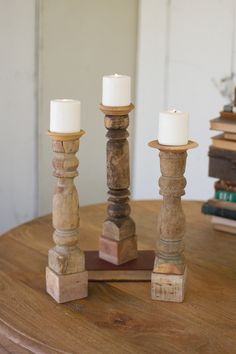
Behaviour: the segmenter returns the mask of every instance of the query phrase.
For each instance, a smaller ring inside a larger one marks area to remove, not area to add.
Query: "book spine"
[[[234,211],[227,209],[215,207],[207,203],[204,203],[202,207],[202,213],[205,214],[209,215],[213,215],[226,218],[229,219],[236,220],[236,211]]]
[[[236,202],[236,193],[220,190],[216,190],[215,193],[215,199],[221,200],[223,201]]]
[[[222,181],[224,180],[218,180],[220,181],[216,181],[214,185],[215,189],[216,190],[220,191],[224,191],[236,193],[236,184],[232,182]]]
[[[224,150],[222,149],[217,149],[213,147],[210,147],[209,154],[209,177],[213,177],[230,182],[235,183],[236,177],[236,152]]]
[[[213,206],[220,208],[227,209],[231,210],[236,211],[236,203],[232,202],[225,201],[214,199],[210,199],[206,202]]]

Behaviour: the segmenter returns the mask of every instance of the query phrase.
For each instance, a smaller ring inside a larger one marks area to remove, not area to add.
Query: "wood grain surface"
[[[89,297],[61,305],[57,304],[45,291],[45,268],[47,264],[47,251],[52,245],[52,235],[51,216],[46,216],[20,226],[4,235],[0,240],[0,353],[44,353],[48,354],[63,353],[83,354],[104,353],[187,353],[236,354],[236,236],[212,230],[209,218],[200,214],[201,202],[182,202],[187,221],[186,240],[186,258],[188,266],[188,288],[184,303],[180,304],[152,301],[150,297],[150,282],[131,283],[127,282],[105,283],[89,283]],[[140,250],[155,248],[157,218],[160,205],[158,201],[131,202],[134,220],[136,224]],[[80,208],[81,222],[80,237],[82,249],[97,250],[106,206],[101,204]]]

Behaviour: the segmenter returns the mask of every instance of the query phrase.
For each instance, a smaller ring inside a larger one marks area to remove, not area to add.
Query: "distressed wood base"
[[[51,248],[49,251],[48,256],[48,267],[53,270],[56,274],[61,274],[65,275],[68,274],[72,274],[81,272],[85,270],[85,266],[84,253],[80,250],[78,246],[73,248],[73,249],[69,251],[67,250],[63,253],[57,249],[58,247]]]
[[[185,267],[184,274],[180,275],[170,274],[156,273],[152,272],[151,281],[151,296],[152,300],[166,301],[171,302],[183,302],[186,288],[186,284],[187,268]]]
[[[136,236],[129,237],[125,239],[118,241],[112,240],[108,238],[102,236],[100,238],[99,253],[99,257],[104,260],[113,264],[118,265],[128,262],[137,258],[138,254],[137,247],[137,240]]]
[[[62,275],[57,274],[48,267],[46,267],[46,289],[48,294],[52,296],[57,303],[63,303],[78,299],[84,298],[88,296],[88,272],[84,271],[77,273]]]
[[[137,259],[133,260],[121,265],[114,265],[99,258],[99,251],[85,251],[85,265],[88,275],[89,281],[151,281],[151,276],[155,254],[154,250],[148,250],[144,251],[138,251],[138,255]]]

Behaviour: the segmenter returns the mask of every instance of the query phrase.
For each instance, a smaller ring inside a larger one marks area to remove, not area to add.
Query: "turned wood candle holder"
[[[53,163],[54,171],[53,175],[58,179],[53,198],[53,209],[52,213],[53,221],[53,225],[55,229],[53,236],[55,247],[49,250],[48,259],[48,266],[46,269],[46,288],[48,293],[59,303],[65,302],[86,297],[88,289],[88,275],[85,269],[85,259],[84,254],[79,247],[79,203],[77,190],[74,184],[74,178],[78,175],[77,168],[79,164],[76,154],[79,149],[80,139],[84,133],[82,130],[77,133],[59,133],[47,132],[52,139],[52,143],[54,155]]]
[[[163,197],[163,201],[160,212],[158,223],[159,240],[158,245],[158,250],[155,259],[151,280],[151,296],[153,300],[159,300],[177,302],[183,302],[186,286],[186,277],[187,269],[183,252],[184,248],[185,218],[182,208],[181,201],[181,196],[185,194],[184,189],[186,185],[186,180],[184,176],[185,168],[186,164],[187,150],[197,147],[197,143],[190,141],[186,145],[178,146],[167,146],[159,144],[158,141],[151,141],[148,146],[159,150],[161,174],[159,181],[160,193]]]
[[[127,129],[129,125],[129,114],[135,107],[131,104],[125,107],[106,107],[101,104],[100,109],[105,115],[105,126],[108,131],[106,135],[108,139],[107,146],[107,185],[109,189],[108,196],[107,218],[103,224],[102,236],[100,237],[99,254],[100,258],[116,265],[122,264],[137,258],[137,240],[135,234],[135,222],[130,218],[129,194],[130,179],[129,158],[129,145],[127,139],[129,135]]]

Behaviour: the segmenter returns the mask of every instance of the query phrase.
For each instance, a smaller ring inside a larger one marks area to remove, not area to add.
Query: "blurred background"
[[[130,75],[132,79],[133,104],[137,107],[131,116],[130,137],[132,178],[131,183],[132,199],[160,199],[158,194],[159,160],[157,152],[147,147],[147,143],[157,137],[158,114],[162,109],[173,108],[190,112],[190,137],[199,143],[199,148],[189,153],[186,174],[188,182],[185,198],[201,200],[210,198],[213,193],[212,179],[208,178],[208,147],[210,143],[209,120],[217,116],[223,105],[229,102],[234,84],[235,60],[235,0],[229,0],[42,0],[0,0],[0,110],[1,132],[0,146],[1,160],[0,183],[0,233],[33,218],[50,212],[54,182],[51,164],[52,155],[51,142],[46,133],[49,126],[49,102],[55,98],[72,98],[81,100],[82,108],[81,126],[87,133],[82,139],[79,153],[80,165],[79,169],[80,175],[76,182],[79,187],[80,205],[86,205],[106,201],[105,129],[102,115],[97,106],[101,101],[103,75],[116,73]]]

